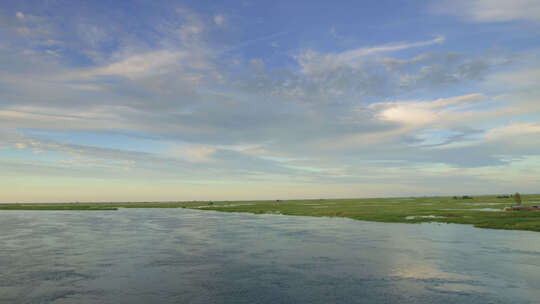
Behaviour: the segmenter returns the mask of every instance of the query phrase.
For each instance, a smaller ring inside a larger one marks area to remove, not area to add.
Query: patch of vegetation
[[[236,202],[230,201],[213,202],[195,201],[191,202],[113,203],[44,204],[8,204],[0,205],[0,210],[115,210],[119,208],[187,208],[201,210],[210,210],[226,212],[241,212],[259,214],[276,214],[300,216],[342,217],[368,221],[410,223],[433,222],[465,224],[470,224],[482,228],[540,231],[540,211],[503,211],[504,207],[513,206],[516,194],[510,198],[493,196],[481,196],[464,198],[450,197],[386,198],[360,199],[290,200],[254,201],[250,202],[240,201]],[[540,200],[540,195],[520,195],[522,206],[529,206]]]
[[[463,197],[453,196],[454,201],[455,200],[460,199],[473,199],[473,197],[466,195],[461,196]]]
[[[73,204],[60,204],[62,205],[56,204],[0,204],[0,210],[39,210],[43,211],[74,210],[94,211],[105,210],[117,210],[117,207],[95,204],[87,204],[83,205]]]
[[[515,204],[517,205],[521,205],[521,201],[522,202],[520,194],[517,192],[516,192],[513,197],[514,199]]]

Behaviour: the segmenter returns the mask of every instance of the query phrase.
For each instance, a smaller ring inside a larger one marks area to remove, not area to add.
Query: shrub
[[[516,192],[513,197],[514,197],[514,202],[515,200],[516,205],[521,205],[521,198],[519,193],[517,192]]]

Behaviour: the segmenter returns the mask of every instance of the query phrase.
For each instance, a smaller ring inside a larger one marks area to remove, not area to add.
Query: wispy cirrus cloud
[[[382,45],[358,48],[337,53],[323,54],[310,50],[304,52],[296,56],[295,57],[300,65],[304,73],[308,74],[312,74],[331,69],[335,69],[340,66],[345,65],[345,66],[358,64],[358,60],[362,59],[363,57],[378,54],[389,52],[393,52],[413,48],[423,47],[438,44],[442,44],[445,40],[445,36],[439,35],[431,40],[415,42],[407,42],[391,43]]]

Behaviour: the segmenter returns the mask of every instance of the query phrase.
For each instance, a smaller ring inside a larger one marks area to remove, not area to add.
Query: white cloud
[[[38,128],[53,129],[76,130],[94,129],[94,130],[110,128],[128,128],[133,127],[130,123],[125,121],[120,115],[129,113],[129,109],[121,107],[108,106],[76,111],[72,109],[68,108],[40,107],[36,106],[18,106],[6,109],[0,109],[0,128],[10,129],[13,128]]]
[[[187,56],[186,52],[163,50],[142,54],[132,55],[118,61],[102,67],[91,70],[88,72],[88,76],[102,76],[111,75],[122,76],[130,78],[135,78],[159,74],[163,74],[168,72],[170,68],[175,66],[179,63],[181,59]]]
[[[370,55],[377,53],[385,52],[389,52],[407,49],[410,48],[427,46],[435,44],[440,44],[445,41],[445,37],[440,35],[434,38],[434,39],[426,41],[414,42],[394,43],[372,47],[360,48],[355,49],[344,52],[337,54],[337,61],[341,61],[345,62],[353,60],[359,57]]]
[[[431,40],[416,42],[410,42],[394,43],[370,47],[358,48],[338,53],[321,54],[312,50],[309,50],[295,57],[302,67],[304,73],[309,74],[315,73],[335,68],[341,65],[353,65],[364,57],[380,53],[397,51],[411,48],[428,46],[443,43],[445,40],[444,36],[438,36]]]
[[[359,130],[358,132],[331,137],[331,144],[326,143],[325,150],[364,150],[368,147],[376,146],[381,150],[389,149],[393,151],[412,145],[418,145],[416,141],[410,141],[412,137],[427,143],[427,138],[419,138],[419,132],[426,136],[430,134],[423,131],[434,130],[434,135],[441,130],[445,130],[449,133],[455,133],[456,138],[464,137],[461,131],[457,132],[449,130],[471,130],[470,123],[476,124],[485,111],[467,108],[473,104],[489,100],[485,95],[477,93],[467,95],[431,100],[414,100],[377,102],[366,106],[362,105],[354,108],[346,121],[350,123],[366,121],[369,117],[374,118],[368,121],[368,126],[381,126],[380,128],[369,131]],[[313,146],[319,146],[325,144],[321,140]]]
[[[436,121],[440,117],[440,113],[430,110],[426,104],[421,103],[411,104],[404,103],[400,104],[396,104],[384,110],[380,113],[380,117],[385,120],[402,123],[406,125],[424,125]]]
[[[477,22],[499,22],[519,20],[540,21],[540,2],[537,0],[452,0],[436,4],[433,9],[436,13],[453,14]]]
[[[100,45],[100,43],[107,41],[111,39],[111,34],[109,33],[103,28],[94,24],[85,23],[83,22],[79,22],[76,27],[77,35],[83,42],[91,48],[94,48]]]
[[[216,148],[208,146],[195,146],[191,145],[189,146],[177,147],[172,149],[168,154],[173,157],[181,159],[189,162],[198,163],[205,163],[214,161],[211,156],[217,152]]]
[[[197,38],[199,34],[203,32],[204,29],[202,25],[188,24],[180,27],[178,31],[181,38],[185,41],[190,40],[188,39],[193,39]]]
[[[441,98],[437,99],[431,103],[430,104],[431,107],[435,107],[440,108],[438,107],[455,106],[461,106],[479,102],[486,99],[486,95],[479,93],[473,93],[475,94],[471,94],[460,96],[448,98]]]
[[[24,143],[16,143],[15,146],[17,149],[22,149],[20,150],[25,149],[27,148],[27,145]]]
[[[223,26],[225,22],[225,17],[222,15],[218,15],[220,14],[216,15],[215,15],[213,19],[215,24],[218,26]]]
[[[45,53],[52,56],[59,57],[60,55],[57,51],[51,50],[46,50]]]
[[[540,123],[526,122],[521,123],[515,123],[505,126],[492,129],[485,133],[485,138],[488,140],[496,140],[501,139],[514,140],[518,137],[524,139],[530,143],[532,141],[540,143]]]
[[[16,12],[16,17],[17,19],[22,21],[23,19],[24,21],[24,17],[25,17],[23,13],[19,11]]]
[[[455,116],[455,110],[467,105],[485,100],[486,96],[482,94],[476,93],[466,95],[448,98],[440,98],[433,101],[405,101],[385,102],[373,103],[368,108],[377,112],[377,116],[384,120],[400,123],[407,127],[419,127],[434,123],[441,124],[452,120]]]
[[[196,162],[207,162],[211,161],[211,156],[216,153],[216,149],[212,147],[206,147],[202,146],[204,147],[191,147],[186,150],[186,155],[188,160]]]
[[[520,70],[498,73],[491,74],[487,77],[486,82],[494,86],[499,87],[510,87],[514,89],[538,88],[538,79],[540,79],[540,67],[527,67]]]
[[[176,10],[178,14],[179,14],[183,21],[179,28],[177,32],[180,38],[181,42],[185,45],[199,41],[201,36],[205,30],[206,25],[200,15],[190,10],[182,8]]]

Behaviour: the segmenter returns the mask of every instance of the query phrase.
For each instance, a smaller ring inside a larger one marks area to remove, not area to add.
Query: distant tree
[[[521,198],[519,193],[517,192],[516,192],[513,197],[514,197],[514,202],[515,200],[516,205],[521,205]]]

